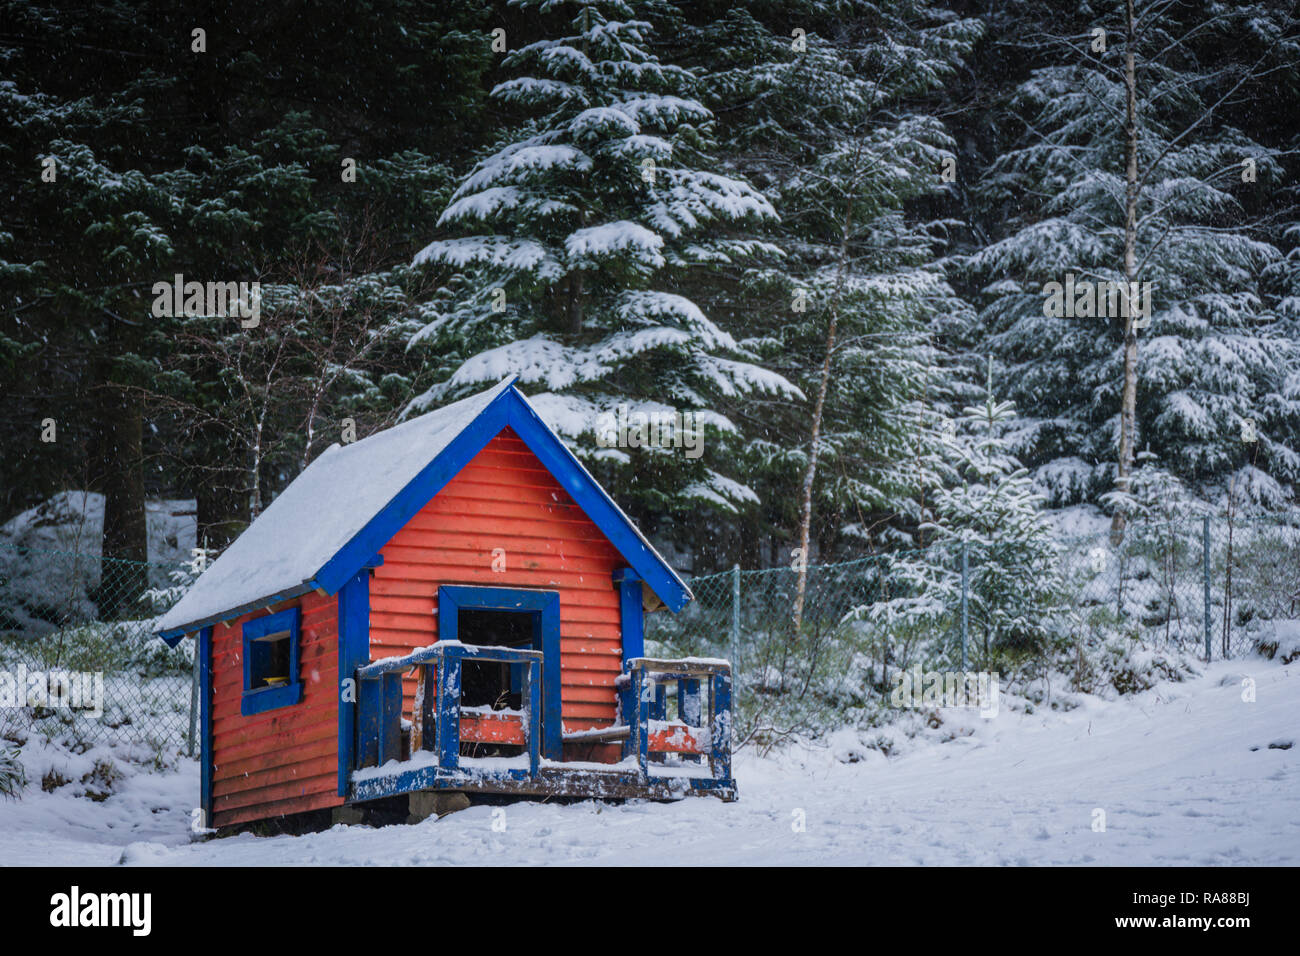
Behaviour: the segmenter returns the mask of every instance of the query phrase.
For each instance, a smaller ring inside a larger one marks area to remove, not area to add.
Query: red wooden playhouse
[[[736,798],[730,767],[731,675],[725,660],[652,660],[643,656],[643,614],[664,607],[676,613],[693,597],[686,586],[509,380],[489,390],[347,445],[330,447],[296,478],[157,623],[168,644],[198,634],[202,702],[202,803],[206,825],[216,827],[427,791],[669,798],[698,793]],[[677,690],[671,720],[667,701],[669,688]]]

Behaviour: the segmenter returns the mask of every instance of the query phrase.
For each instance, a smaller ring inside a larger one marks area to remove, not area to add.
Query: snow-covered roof
[[[508,424],[528,443],[662,601],[675,610],[690,599],[690,591],[531,406],[510,377],[491,388],[347,445],[333,445],[318,457],[272,502],[202,575],[180,601],[155,622],[155,631],[172,640],[209,624],[316,589],[332,594],[375,555],[383,544],[485,444]]]

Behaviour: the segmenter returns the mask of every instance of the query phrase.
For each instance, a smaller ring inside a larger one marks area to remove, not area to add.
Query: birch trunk
[[[853,205],[851,200],[847,206],[843,224],[836,281],[831,297],[826,343],[818,390],[814,405],[810,437],[809,458],[803,481],[799,534],[799,561],[797,567],[796,591],[792,617],[795,634],[799,632],[805,605],[812,511],[812,499],[818,461],[818,446],[837,333],[838,314],[849,258],[849,239],[852,227]]]
[[[1126,162],[1124,272],[1127,290],[1132,290],[1136,275],[1136,255],[1137,207],[1139,187],[1137,145],[1138,137],[1136,120],[1135,21],[1133,0],[1126,0],[1126,37],[1125,60],[1126,112]],[[1137,342],[1132,303],[1125,309],[1123,382],[1117,475],[1117,490],[1128,494],[1133,460],[1136,422]],[[1112,520],[1112,535],[1121,536],[1125,527],[1125,514],[1117,508]]]

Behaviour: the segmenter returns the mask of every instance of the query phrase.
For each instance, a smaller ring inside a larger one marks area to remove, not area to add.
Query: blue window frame
[[[249,715],[298,703],[302,696],[299,662],[300,628],[300,608],[294,607],[245,622],[242,630],[243,646],[244,682],[240,714]]]

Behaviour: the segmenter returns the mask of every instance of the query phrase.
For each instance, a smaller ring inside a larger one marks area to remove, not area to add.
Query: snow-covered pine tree
[[[1140,0],[1132,7],[1133,37],[1126,38],[1127,10],[1123,1],[1070,12],[1034,5],[1001,32],[1025,54],[1049,61],[1017,89],[1011,103],[1024,128],[1017,142],[996,159],[977,191],[997,238],[970,259],[986,293],[978,335],[1008,368],[1011,395],[1028,415],[1013,443],[1054,505],[1096,497],[1125,479],[1134,449],[1147,446],[1174,472],[1198,488],[1222,481],[1246,463],[1245,422],[1257,437],[1252,487],[1259,499],[1279,504],[1300,472],[1291,445],[1296,411],[1294,390],[1295,343],[1278,334],[1265,278],[1282,257],[1251,213],[1257,191],[1275,189],[1282,171],[1278,155],[1233,125],[1232,106],[1280,57],[1294,59],[1298,24],[1293,15],[1267,4],[1179,6]],[[1085,297],[1089,284],[1128,282],[1150,283],[1150,322],[1126,341],[1125,317],[1107,316]],[[1051,303],[1045,293],[1073,281],[1081,299]],[[1126,220],[1131,192],[1133,241],[1126,254]],[[1128,78],[1135,83],[1129,134]],[[1136,421],[1122,428],[1130,401]],[[1136,392],[1126,397],[1126,378]]]
[[[1186,486],[1178,477],[1159,465],[1157,457],[1149,449],[1137,454],[1137,467],[1133,473],[1129,491],[1112,490],[1101,497],[1101,503],[1112,510],[1122,510],[1132,521],[1143,524],[1163,524],[1182,523],[1195,517],[1198,512],[1197,503],[1189,496]]]
[[[1300,222],[1296,221],[1300,203],[1300,185],[1296,185],[1295,173],[1291,172],[1280,200],[1288,211],[1279,224],[1277,245],[1285,254],[1263,272],[1263,299],[1271,305],[1268,324],[1262,332],[1271,339],[1284,341],[1296,346],[1288,352],[1288,363],[1277,375],[1278,386],[1266,396],[1269,438],[1265,460],[1273,462],[1272,473],[1300,474]],[[1277,498],[1278,482],[1272,475],[1258,467],[1260,448],[1257,443],[1243,443],[1240,464],[1218,488],[1220,498],[1230,489],[1255,510],[1272,510],[1287,504]],[[1293,138],[1290,151],[1293,156],[1300,154],[1300,135]],[[1293,158],[1291,169],[1300,166]],[[1295,500],[1293,485],[1291,505]]]
[[[651,28],[626,0],[520,0],[516,5],[558,27],[556,12],[572,10],[567,33],[525,45],[507,54],[503,66],[519,74],[493,88],[493,101],[532,116],[477,162],[441,215],[439,226],[454,234],[428,244],[414,261],[447,270],[446,284],[424,308],[425,325],[411,340],[445,368],[443,380],[410,403],[414,413],[516,373],[545,417],[633,503],[653,503],[657,512],[731,509],[754,500],[754,492],[737,477],[724,449],[734,424],[716,409],[720,399],[759,395],[800,398],[799,391],[782,376],[767,370],[677,288],[686,274],[752,254],[761,246],[738,231],[776,215],[768,200],[742,180],[712,172],[705,150],[711,114],[694,96],[697,79],[685,69],[662,62],[650,51]],[[622,405],[630,412],[694,412],[706,434],[703,457],[689,459],[678,449],[600,447],[602,418]]]
[[[710,103],[724,116],[728,159],[771,198],[783,218],[771,231],[787,255],[738,274],[746,300],[765,303],[745,345],[761,351],[809,397],[752,434],[745,453],[764,482],[768,521],[794,546],[827,558],[840,548],[907,539],[922,517],[922,490],[935,485],[943,470],[936,427],[953,398],[953,378],[933,338],[938,325],[967,309],[948,285],[940,259],[947,225],[934,215],[956,172],[952,141],[926,104],[980,36],[979,24],[912,0],[875,5],[802,2],[768,10],[754,5],[698,27],[697,58],[728,65],[709,74]]]
[[[1011,657],[1043,651],[1051,632],[1051,614],[1059,599],[1061,581],[1051,527],[1028,472],[1012,452],[1008,436],[1015,431],[1015,403],[995,398],[991,360],[982,404],[964,408],[947,443],[952,462],[962,479],[956,486],[936,490],[934,501],[935,519],[922,527],[933,536],[931,548],[903,553],[891,564],[891,579],[899,593],[859,612],[884,627],[897,626],[901,617],[909,625],[927,624],[936,633],[955,633],[961,594],[960,550],[965,546],[969,570],[970,660],[987,667]],[[954,662],[960,658],[951,643],[946,649]]]
[[[135,97],[64,96],[32,86],[36,79],[23,69],[10,67],[10,78],[0,82],[0,124],[6,129],[0,160],[12,172],[11,187],[0,200],[0,300],[6,305],[0,320],[0,370],[14,397],[13,420],[28,435],[32,425],[57,411],[60,437],[54,475],[28,440],[7,443],[19,451],[16,485],[45,483],[47,488],[76,475],[82,487],[105,494],[102,554],[143,563],[148,551],[145,499],[143,406],[139,390],[148,381],[147,310],[140,277],[155,275],[174,253],[174,234],[169,227],[170,198],[160,176],[135,166],[118,143],[143,136],[144,118]],[[147,581],[143,564],[124,564],[124,592],[142,591]],[[108,617],[125,608],[119,595],[105,595],[98,608]],[[15,67],[21,57],[0,41],[0,57]],[[27,10],[21,19],[48,17],[47,11]]]

